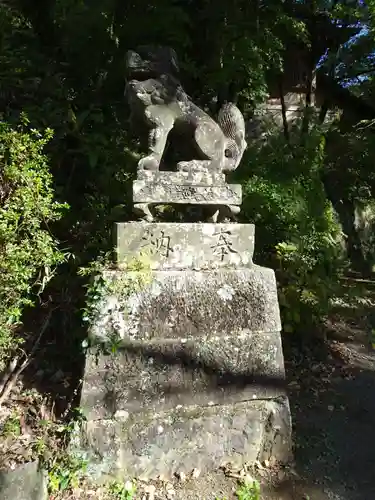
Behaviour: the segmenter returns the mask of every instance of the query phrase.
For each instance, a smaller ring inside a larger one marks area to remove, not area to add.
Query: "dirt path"
[[[375,498],[375,354],[366,347],[366,339],[362,337],[354,342],[335,342],[331,344],[331,353],[325,363],[317,361],[306,368],[306,360],[301,359],[299,366],[288,363],[292,380],[290,386],[290,397],[293,415],[297,470],[309,483],[319,485],[325,495],[320,498],[327,498],[349,500],[371,500]]]

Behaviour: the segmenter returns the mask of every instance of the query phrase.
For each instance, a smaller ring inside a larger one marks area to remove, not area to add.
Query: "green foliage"
[[[55,494],[62,491],[69,490],[78,486],[81,480],[85,477],[87,466],[87,461],[78,451],[69,450],[68,446],[78,429],[84,419],[82,412],[78,408],[74,413],[70,421],[57,425],[51,423],[46,420],[45,425],[50,428],[49,431],[53,434],[55,439],[52,444],[56,449],[51,452],[51,441],[47,445],[47,441],[40,438],[34,445],[40,452],[40,458],[44,463],[45,468],[48,472],[48,491]]]
[[[85,263],[95,258],[100,251],[108,249],[111,243],[112,211],[115,206],[123,205],[123,211],[115,216],[127,217],[130,199],[128,195],[131,178],[130,172],[135,164],[134,145],[129,149],[130,143],[127,136],[127,117],[124,102],[124,76],[123,59],[119,60],[114,54],[117,49],[111,27],[113,21],[111,13],[112,2],[94,2],[88,10],[83,2],[56,2],[54,28],[60,41],[59,58],[55,53],[51,64],[49,50],[40,45],[33,29],[22,10],[14,10],[4,18],[3,45],[0,54],[0,67],[1,83],[0,102],[6,121],[13,123],[25,110],[33,127],[43,129],[48,126],[54,130],[54,138],[47,146],[56,193],[62,199],[68,202],[71,208],[57,227],[59,232],[68,243],[78,259]],[[45,24],[40,28],[48,30],[48,21],[44,12]]]
[[[85,286],[86,290],[86,297],[85,306],[82,312],[82,320],[90,326],[94,322],[99,312],[99,308],[101,301],[109,291],[109,281],[105,278],[104,273],[111,266],[110,258],[110,254],[107,253],[103,255],[99,255],[97,259],[91,262],[86,266],[79,269],[78,272],[79,276],[87,277],[89,281]]]
[[[322,321],[329,309],[329,300],[337,289],[339,275],[343,268],[343,251],[340,243],[341,231],[331,206],[327,199],[320,176],[324,158],[324,141],[322,135],[311,136],[307,145],[295,148],[293,155],[283,137],[271,136],[266,144],[253,151],[253,157],[247,156],[247,161],[253,166],[259,165],[255,173],[245,184],[244,217],[257,225],[258,260],[276,269],[284,331],[308,332]]]
[[[260,500],[260,483],[256,479],[249,478],[243,482],[237,490],[236,495],[239,500]]]
[[[47,130],[43,135],[34,129],[28,130],[22,127],[13,128],[4,122],[0,122],[0,294],[0,366],[4,361],[10,349],[14,349],[19,341],[16,329],[20,322],[24,308],[34,304],[36,297],[42,292],[53,275],[55,267],[64,260],[64,255],[57,247],[57,242],[50,231],[49,225],[61,217],[66,205],[55,201],[51,183],[52,179],[46,157],[43,153],[43,149],[52,136],[51,130]]]
[[[3,424],[1,431],[1,436],[5,438],[11,437],[16,438],[21,435],[21,431],[20,418],[18,414],[14,413],[8,417]]]
[[[269,127],[262,146],[249,140],[249,148],[237,177],[244,185],[243,221],[256,223],[256,262],[276,269],[284,331],[303,334],[316,328],[329,312],[330,298],[336,294],[342,272],[346,269],[344,246],[350,235],[342,235],[344,212],[337,215],[338,205],[364,211],[373,206],[375,183],[373,164],[375,151],[373,111],[369,117],[365,107],[374,109],[374,65],[375,2],[315,1],[305,0],[250,2],[243,0],[170,0],[128,2],[108,0],[58,0],[51,2],[1,2],[0,11],[0,371],[10,351],[20,345],[22,313],[51,288],[47,286],[66,255],[57,244],[59,239],[75,257],[75,262],[62,266],[60,285],[69,297],[69,313],[76,316],[83,283],[88,284],[83,318],[89,326],[96,319],[103,296],[113,293],[125,300],[146,285],[150,276],[147,260],[137,259],[127,264],[128,273],[122,279],[112,280],[108,271],[109,257],[97,258],[112,247],[112,222],[131,218],[131,185],[141,145],[129,133],[127,108],[124,97],[124,53],[142,43],[171,44],[179,56],[184,87],[200,104],[208,108],[224,88],[233,85],[246,116],[267,98],[268,83],[276,84],[283,73],[285,47],[310,48],[306,59],[318,60],[327,53],[324,69],[333,84],[333,76],[347,84],[358,78],[350,93],[361,101],[342,98],[344,88],[338,92],[346,112],[324,127],[306,106],[307,127],[303,132],[300,120],[281,135]],[[40,421],[40,435],[32,445],[33,453],[44,458],[49,474],[49,490],[53,494],[76,486],[85,473],[86,462],[80,456],[66,452],[66,442],[73,435],[73,423],[56,427]],[[358,232],[367,233],[364,255],[374,264],[373,217],[371,213]],[[3,438],[17,439],[22,431],[18,415],[12,414],[1,429]],[[114,483],[109,490],[116,500],[135,498],[134,483]],[[239,486],[236,497],[243,500],[260,500],[259,484],[251,481]],[[344,27],[359,20],[367,25],[367,33],[349,42]],[[107,347],[114,353],[120,344],[115,334]],[[52,435],[59,435],[60,452],[51,446]],[[56,324],[56,339],[63,337]],[[68,201],[70,210],[62,203],[55,200]]]
[[[69,421],[52,421],[38,418],[37,410],[40,403],[44,406],[44,400],[34,391],[27,394],[28,401],[34,404],[12,411],[0,426],[0,435],[3,441],[8,440],[11,447],[19,446],[20,437],[24,445],[22,456],[25,461],[39,460],[43,467],[48,473],[48,488],[50,493],[54,494],[76,487],[85,475],[87,462],[78,452],[69,450],[68,446],[80,430],[79,428],[84,418],[79,408],[74,411]]]
[[[236,497],[240,500],[261,500],[261,489],[259,481],[248,476],[241,483],[237,489],[235,493]],[[216,497],[215,500],[226,500],[226,498],[222,498]]]
[[[56,493],[77,487],[80,481],[84,476],[86,471],[87,463],[81,456],[70,453],[65,453],[64,455],[59,457],[51,466],[48,472],[48,488],[50,493]]]
[[[128,271],[120,275],[111,273],[112,264],[108,254],[99,258],[91,263],[86,267],[79,269],[79,275],[89,277],[89,281],[86,286],[86,304],[82,315],[83,321],[89,326],[93,324],[100,313],[100,309],[102,305],[102,301],[112,295],[116,296],[123,307],[123,313],[127,314],[126,306],[128,297],[132,294],[141,290],[149,283],[151,278],[150,267],[150,261],[147,251],[141,254],[136,258],[132,258],[121,264],[121,268]],[[110,352],[116,352],[121,342],[116,330],[110,336],[108,345],[104,346],[104,349],[109,349]]]
[[[127,481],[123,483],[115,481],[110,484],[109,488],[109,492],[113,500],[134,500],[137,489],[135,483],[131,481]]]

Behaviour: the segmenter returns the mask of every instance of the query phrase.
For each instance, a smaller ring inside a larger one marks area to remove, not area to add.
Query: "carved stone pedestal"
[[[145,477],[170,476],[177,472],[189,473],[193,468],[208,469],[229,462],[240,464],[273,457],[285,463],[291,456],[291,424],[289,406],[284,385],[284,366],[280,334],[280,320],[274,271],[253,264],[254,226],[239,224],[140,223],[116,224],[118,270],[108,271],[107,278],[112,284],[110,293],[103,297],[90,333],[97,345],[90,348],[86,360],[81,403],[88,420],[80,438],[80,447],[90,460],[89,470],[93,476],[140,476]],[[151,263],[148,277],[138,289],[133,292],[123,288],[124,277],[138,272],[124,269],[124,262],[138,255],[145,250]],[[97,348],[115,334],[119,340],[112,355]]]
[[[179,166],[187,169],[174,172],[166,171],[149,171],[139,169],[137,179],[133,183],[133,199],[135,211],[150,223],[154,218],[150,210],[151,206],[163,204],[174,205],[191,205],[213,207],[212,222],[216,222],[219,214],[224,218],[231,218],[239,212],[242,199],[242,186],[238,184],[227,184],[223,173],[205,168],[196,168],[194,161],[188,162],[181,162]]]
[[[242,198],[242,187],[238,184],[226,184],[224,174],[211,173],[207,171],[189,172],[139,171],[137,180],[133,182],[133,199],[134,203],[150,203],[187,204],[206,204],[240,205]]]

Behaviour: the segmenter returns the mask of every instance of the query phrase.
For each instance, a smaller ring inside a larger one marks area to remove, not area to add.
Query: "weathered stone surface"
[[[219,172],[237,169],[247,145],[245,138],[245,124],[243,115],[233,103],[224,103],[218,114],[218,124],[200,108],[194,104],[184,90],[178,79],[179,69],[175,51],[167,47],[140,46],[134,51],[127,51],[126,58],[127,76],[126,95],[131,111],[131,117],[135,122],[142,123],[148,130],[148,154],[138,162],[138,170],[158,170],[163,156],[171,130],[178,131],[182,145],[190,143],[191,158],[187,156],[186,160],[197,158],[195,164],[205,167],[209,164],[210,168]]]
[[[288,461],[291,455],[291,430],[290,411],[285,389],[285,375],[280,333],[281,327],[274,271],[253,264],[254,230],[253,225],[229,224],[178,224],[132,223],[117,225],[116,241],[119,267],[105,272],[106,293],[95,309],[90,334],[93,342],[87,353],[81,400],[88,421],[75,444],[89,458],[89,471],[93,477],[119,476],[170,477],[176,472],[189,472],[196,467],[203,471],[230,461],[239,465],[273,457],[282,462]],[[126,268],[126,262],[139,255],[143,249],[151,264],[151,270],[131,271]],[[116,352],[108,355],[102,341],[116,341]]]
[[[281,330],[275,278],[273,270],[254,265],[247,269],[225,269],[206,271],[153,271],[150,275],[150,283],[146,284],[142,290],[124,295],[121,290],[122,271],[107,271],[106,279],[113,280],[113,294],[106,297],[98,308],[99,312],[90,332],[91,337],[100,341],[110,338],[114,332],[122,339],[144,340],[159,339],[184,339],[243,334],[253,332],[276,332]]]
[[[242,201],[242,186],[237,184],[215,185],[176,184],[158,183],[143,179],[133,181],[133,203],[163,203],[186,204],[207,204],[230,205],[240,205]]]
[[[285,376],[281,341],[279,332],[251,333],[247,335],[201,340],[149,343],[142,342],[125,345],[118,349],[115,354],[98,354],[94,348],[87,354],[84,381],[82,389],[81,405],[89,419],[113,418],[118,412],[132,413],[150,409],[162,411],[181,405],[227,404],[239,401],[274,398],[285,394],[284,380]]]
[[[133,222],[131,223],[117,223],[115,227],[117,262],[120,265],[132,258],[137,258],[142,251],[146,251],[150,259],[150,268],[156,270],[183,269],[205,269],[227,267],[251,267],[254,248],[254,225],[249,224],[171,223],[155,223]]]
[[[149,183],[187,185],[191,184],[200,185],[225,185],[225,175],[219,172],[213,171],[208,168],[201,168],[195,165],[194,162],[180,162],[179,166],[181,170],[173,172],[174,171],[166,171],[138,170],[137,180],[144,180]],[[192,169],[188,167],[192,165]]]
[[[0,496],[1,500],[47,500],[47,484],[45,472],[39,469],[38,462],[32,462],[18,467],[14,470],[4,470],[0,471]]]
[[[290,420],[290,412],[287,397],[273,400],[244,402],[235,404],[200,407],[196,406],[176,408],[166,412],[148,412],[143,414],[119,415],[117,419],[95,420],[87,422],[81,437],[81,446],[87,453],[90,458],[89,473],[94,477],[99,477],[104,475],[139,476],[146,478],[155,478],[159,475],[169,477],[178,472],[189,473],[195,468],[205,471],[229,462],[238,465],[276,457],[281,461],[288,461],[291,453]]]

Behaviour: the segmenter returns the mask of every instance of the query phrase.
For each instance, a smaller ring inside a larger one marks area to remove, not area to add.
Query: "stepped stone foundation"
[[[285,462],[291,458],[291,420],[288,400],[285,390],[284,364],[280,333],[281,328],[274,271],[253,264],[254,226],[250,224],[224,223],[177,223],[131,222],[116,224],[117,267],[106,272],[106,278],[112,285],[101,299],[90,332],[92,343],[87,353],[81,402],[87,421],[79,436],[79,447],[89,459],[89,471],[96,477],[109,476],[155,478],[160,475],[167,477],[179,472],[189,473],[194,467],[202,470],[216,468],[229,462],[240,465],[270,458]],[[135,270],[126,266],[132,257],[137,258],[143,252],[147,255],[149,270]],[[128,284],[137,282],[138,286],[133,289]],[[104,348],[112,341],[112,350]]]

